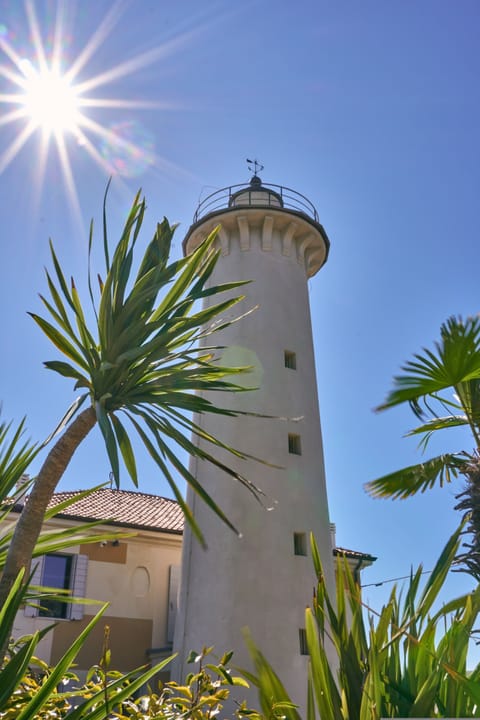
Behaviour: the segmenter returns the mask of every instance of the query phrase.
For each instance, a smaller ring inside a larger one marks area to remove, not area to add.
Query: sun
[[[29,60],[23,60],[20,68],[26,77],[23,86],[23,103],[26,117],[38,128],[47,134],[56,134],[70,132],[75,134],[81,121],[79,101],[79,95],[74,85],[70,83],[67,77],[56,70],[47,67],[39,71],[32,64]]]
[[[36,195],[42,192],[50,152],[56,151],[65,190],[77,221],[82,221],[72,158],[73,143],[109,176],[132,177],[144,172],[147,167],[155,165],[177,170],[175,166],[157,155],[149,133],[132,117],[132,113],[151,108],[166,110],[176,107],[166,102],[112,96],[112,86],[119,80],[161,60],[189,40],[191,33],[185,32],[150,50],[120,61],[96,74],[87,74],[88,63],[99,48],[104,46],[127,5],[120,0],[112,3],[102,21],[96,25],[91,35],[76,57],[70,57],[67,40],[74,26],[68,14],[73,4],[53,0],[50,6],[57,9],[41,23],[37,15],[38,5],[32,0],[25,0],[24,6],[30,46],[15,41],[20,28],[11,29],[0,22],[0,129],[9,126],[16,128],[8,143],[0,143],[0,176],[35,135],[39,138],[36,163],[32,163]],[[105,96],[98,95],[98,88],[109,88]],[[129,113],[126,117],[120,114],[122,110]],[[105,119],[114,114],[113,121]]]

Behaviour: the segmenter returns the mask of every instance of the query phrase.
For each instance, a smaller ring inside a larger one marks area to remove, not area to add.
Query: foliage
[[[215,231],[190,256],[174,261],[169,260],[174,229],[164,218],[137,264],[134,257],[146,208],[145,201],[137,193],[118,242],[110,254],[104,201],[103,240],[106,277],[100,278],[96,300],[90,270],[87,278],[94,318],[91,328],[74,281],[68,283],[52,244],[53,275],[47,271],[49,298],[41,296],[46,315],[31,314],[35,321],[65,359],[45,362],[47,368],[74,381],[81,394],[66,413],[63,424],[66,429],[50,450],[33,484],[29,502],[24,509],[12,537],[0,586],[0,604],[4,601],[21,568],[29,564],[50,501],[57,485],[77,448],[97,422],[104,438],[115,481],[119,483],[121,457],[134,483],[138,482],[136,460],[129,433],[135,432],[169,484],[197,538],[203,543],[203,536],[177,485],[173,472],[181,476],[230,528],[235,529],[220,507],[191,474],[178,449],[216,466],[246,487],[261,501],[261,492],[245,477],[206,449],[221,450],[241,459],[245,456],[204,431],[195,421],[195,414],[206,413],[234,416],[237,412],[220,407],[208,399],[208,391],[243,392],[247,389],[232,382],[233,377],[249,368],[222,367],[214,355],[219,348],[209,345],[211,333],[232,323],[232,319],[218,319],[241,299],[234,293],[245,281],[214,285],[209,284],[219,254],[214,249]],[[91,224],[89,243],[89,255],[93,245],[93,228]],[[198,307],[207,297],[211,305]],[[226,292],[227,299],[217,300],[218,295]]]
[[[307,720],[313,720],[319,716],[323,720],[377,720],[386,717],[480,717],[480,663],[469,673],[466,666],[468,646],[480,611],[480,589],[451,601],[438,610],[435,605],[458,548],[461,528],[450,539],[423,589],[420,586],[422,567],[411,575],[403,600],[396,585],[393,589],[387,603],[378,614],[363,605],[360,589],[345,560],[338,563],[335,597],[330,596],[323,580],[322,566],[316,545],[312,537],[312,553],[319,580],[312,608],[306,610],[306,632],[310,658]],[[274,702],[288,703],[289,699],[283,687],[265,658],[253,647],[257,684],[261,694],[263,708]],[[283,713],[288,720],[298,720],[298,712],[289,710]]]
[[[15,580],[4,603],[0,606],[0,648],[8,648],[0,668],[0,712],[6,712],[5,717],[17,717],[25,703],[20,698],[30,698],[40,693],[35,681],[35,674],[28,671],[31,663],[40,664],[33,656],[38,643],[52,628],[52,624],[28,637],[19,639],[8,647],[10,631],[16,614],[25,603],[41,603],[44,598],[60,599],[66,602],[73,599],[66,596],[57,596],[42,588],[36,588],[24,581],[27,572],[22,568]],[[3,569],[7,550],[11,540],[17,517],[16,509],[31,485],[25,474],[41,447],[23,439],[24,425],[24,420],[15,428],[6,423],[0,423],[0,573]],[[49,530],[42,533],[33,553],[34,557],[47,553],[55,552],[78,543],[94,543],[106,538],[119,537],[118,533],[99,532],[95,530],[96,523],[86,523],[60,530]],[[45,520],[64,510],[76,500],[72,498],[48,511]],[[65,701],[57,699],[56,694],[54,699],[45,702],[62,705]],[[85,495],[92,493],[92,489],[85,491]],[[43,668],[43,684],[45,681],[45,672]],[[33,686],[36,692],[30,692]]]
[[[233,653],[227,653],[215,664],[210,657],[214,648],[204,648],[200,653],[192,652],[187,662],[197,666],[187,677],[183,686],[172,681],[167,683],[159,696],[149,695],[134,704],[151,713],[140,716],[126,714],[126,717],[158,718],[185,717],[194,720],[210,720],[221,713],[221,717],[226,717],[224,707],[225,702],[229,700],[230,694],[233,687],[240,687],[248,689],[249,685],[244,678],[233,674],[228,666]],[[251,717],[256,718],[257,714],[242,703],[234,713],[235,717]],[[132,702],[125,708],[125,712],[131,708]]]
[[[229,526],[229,521],[211,497],[203,490],[172,448],[175,444],[188,453],[213,463],[242,483],[258,496],[256,487],[239,474],[190,441],[191,433],[238,456],[238,452],[224,446],[220,440],[206,434],[191,418],[191,413],[211,413],[233,416],[236,412],[214,405],[202,391],[245,392],[245,387],[232,383],[232,376],[249,368],[224,367],[213,358],[216,347],[206,346],[206,339],[219,328],[231,323],[227,320],[217,320],[244,297],[230,295],[246,281],[230,282],[216,287],[209,284],[219,253],[213,250],[216,230],[190,256],[174,261],[169,260],[174,229],[165,218],[159,225],[134,272],[134,254],[145,214],[146,202],[137,193],[118,243],[110,257],[105,208],[103,239],[105,266],[105,280],[98,275],[99,297],[96,301],[89,267],[88,281],[96,327],[90,328],[74,282],[69,286],[51,243],[54,278],[47,272],[50,299],[40,296],[47,311],[45,318],[31,312],[33,319],[67,360],[45,362],[47,368],[75,381],[75,387],[83,392],[75,406],[75,413],[85,400],[95,408],[96,419],[104,438],[115,481],[118,485],[120,477],[120,455],[134,484],[138,483],[136,462],[125,420],[129,422],[129,429],[136,432],[149,454],[158,465],[199,538],[201,534],[179,490],[169,465],[176,470]],[[215,300],[207,307],[201,308],[197,305],[208,297]],[[215,297],[224,292],[230,293],[227,298],[217,302]],[[89,253],[93,243],[93,223],[90,228]]]
[[[0,702],[0,717],[10,720],[31,720],[43,718],[67,718],[73,720],[171,720],[186,718],[193,720],[211,720],[221,712],[233,686],[249,687],[244,678],[233,675],[228,666],[231,653],[225,656],[216,664],[208,661],[211,649],[204,649],[199,656],[192,657],[192,661],[199,667],[187,677],[185,685],[169,682],[164,685],[154,678],[173,658],[168,658],[152,668],[141,668],[126,675],[110,669],[110,660],[105,646],[100,663],[91,669],[84,684],[80,683],[78,677],[72,669],[72,661],[84,639],[79,637],[56,667],[52,668],[33,658],[34,669],[30,668],[26,671],[14,694]],[[235,718],[249,718],[253,720],[262,720],[262,716],[242,703],[233,714]],[[92,622],[91,626],[98,623],[102,610]],[[149,691],[141,693],[147,685]],[[88,634],[90,627],[83,634]]]
[[[408,402],[420,424],[409,432],[408,436],[419,436],[422,450],[426,449],[432,436],[442,430],[464,427],[470,431],[473,446],[471,450],[443,454],[413,466],[402,469],[368,483],[367,490],[376,497],[405,498],[438,485],[443,486],[461,475],[466,481],[464,489],[456,498],[461,501],[456,506],[468,520],[467,533],[471,538],[456,560],[471,574],[480,581],[480,338],[480,316],[464,320],[452,317],[440,327],[440,341],[435,343],[434,350],[425,349],[404,365],[402,374],[395,377],[393,387],[386,400],[377,410],[382,410]]]
[[[35,588],[24,582],[25,569],[21,569],[0,611],[0,647],[8,647],[0,667],[0,716],[6,720],[31,720],[43,718],[68,718],[72,720],[102,720],[106,718],[161,717],[170,718],[179,717],[181,707],[191,706],[193,716],[204,719],[211,717],[220,700],[229,694],[223,687],[246,682],[239,678],[230,677],[225,658],[218,666],[221,682],[211,680],[204,667],[189,680],[194,691],[190,700],[186,695],[188,688],[179,687],[148,694],[139,702],[132,697],[167,665],[170,658],[152,668],[142,668],[126,674],[112,671],[107,632],[100,663],[91,670],[85,684],[81,684],[74,670],[75,659],[88,635],[96,624],[100,622],[107,605],[101,609],[76,639],[53,668],[34,656],[40,640],[52,630],[55,625],[49,625],[32,634],[9,642],[10,629],[16,614],[26,602],[41,603],[44,598],[63,599],[42,588]],[[29,442],[22,440],[23,421],[16,429],[4,423],[0,427],[0,557],[0,571],[5,562],[5,548],[9,543],[17,514],[14,510],[31,483],[21,481],[38,449]],[[95,532],[95,523],[87,523],[67,530],[43,532],[33,556],[56,551],[80,542],[96,542],[105,538],[117,537],[118,533]],[[47,519],[65,510],[77,497],[48,510]],[[95,490],[85,490],[85,496]],[[215,667],[209,663],[208,668],[213,671]]]
[[[0,584],[0,647],[5,648],[16,611],[28,600],[42,601],[46,591],[23,584],[32,557],[94,538],[88,534],[94,524],[86,525],[80,530],[41,533],[43,521],[66,507],[47,509],[54,490],[76,449],[97,422],[103,435],[115,480],[119,484],[120,456],[133,481],[137,485],[137,466],[128,430],[135,430],[147,451],[163,472],[200,542],[204,539],[178,489],[170,468],[179,473],[230,528],[235,529],[214,501],[197,482],[172,446],[176,444],[183,450],[218,467],[245,486],[260,500],[260,491],[243,476],[190,439],[191,432],[214,449],[226,451],[239,458],[245,456],[204,432],[192,418],[192,414],[209,412],[231,417],[237,413],[214,405],[205,395],[205,391],[242,392],[246,389],[231,382],[234,375],[249,369],[222,367],[214,355],[219,348],[210,345],[210,334],[233,321],[217,319],[243,298],[231,296],[243,282],[208,286],[219,254],[214,251],[215,232],[189,257],[169,262],[173,230],[165,219],[158,227],[135,271],[134,252],[145,213],[145,201],[136,196],[119,242],[110,258],[104,203],[103,232],[106,279],[99,279],[98,302],[95,298],[89,269],[89,289],[95,318],[94,329],[90,328],[73,279],[68,284],[52,245],[53,275],[46,272],[50,298],[42,297],[47,316],[31,315],[66,360],[46,362],[46,367],[73,380],[82,394],[70,407],[52,437],[63,431],[52,447],[30,489],[30,500],[25,504],[17,522],[11,522],[13,505],[22,495],[8,496],[42,446],[20,445],[23,424],[6,445],[9,427],[0,425],[0,566],[3,572]],[[80,695],[84,701],[68,714],[71,720],[113,717],[112,713],[150,678],[161,666],[123,676],[107,670],[106,653],[96,670],[97,686],[78,691],[58,692],[59,682],[71,673],[72,664],[91,628],[100,620],[101,610],[53,669],[42,665],[38,681],[31,669],[37,645],[49,627],[10,646],[0,666],[0,711],[3,717],[25,718],[60,716],[69,707],[69,698]],[[175,697],[176,707],[188,702],[179,687]],[[213,303],[206,308],[198,307],[207,297]],[[228,292],[227,299],[217,301],[218,294]],[[93,225],[90,232],[89,254],[93,243]]]

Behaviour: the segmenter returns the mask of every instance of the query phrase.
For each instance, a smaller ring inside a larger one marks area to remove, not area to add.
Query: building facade
[[[79,545],[32,560],[35,569],[32,584],[71,590],[72,595],[108,603],[108,608],[87,639],[76,660],[79,673],[84,673],[101,659],[105,626],[109,626],[109,643],[112,659],[112,667],[125,672],[171,655],[176,612],[183,526],[183,513],[176,502],[159,496],[111,489],[98,489],[46,522],[44,530],[57,530],[90,521],[103,521],[93,532],[116,531],[132,535],[114,540]],[[40,607],[27,606],[17,614],[13,632],[16,637],[32,633],[56,622],[56,626],[39,643],[36,654],[49,664],[56,663],[98,610],[100,606],[47,601]],[[52,506],[84,494],[79,492],[58,493],[53,497]]]

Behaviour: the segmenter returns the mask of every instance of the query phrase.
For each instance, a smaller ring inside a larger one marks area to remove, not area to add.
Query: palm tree
[[[402,374],[394,378],[393,387],[384,403],[378,407],[379,411],[407,402],[421,423],[407,434],[420,437],[420,447],[425,450],[432,436],[442,430],[467,426],[470,432],[472,445],[470,450],[442,454],[424,462],[400,470],[370,482],[366,486],[368,492],[376,497],[405,498],[438,485],[442,486],[461,475],[465,481],[464,489],[455,497],[460,502],[454,507],[463,513],[467,520],[466,534],[470,536],[457,558],[458,563],[478,581],[480,577],[480,316],[464,320],[452,316],[440,328],[440,341],[436,342],[433,350],[425,349],[402,367]]]
[[[145,200],[136,195],[115,251],[110,255],[104,199],[103,210],[103,246],[105,262],[105,279],[98,277],[98,300],[95,299],[89,260],[88,287],[93,308],[94,328],[90,328],[74,282],[67,282],[52,244],[51,251],[54,274],[46,273],[50,298],[40,296],[46,310],[46,317],[31,313],[35,321],[65,359],[45,362],[47,368],[74,381],[81,394],[68,411],[64,421],[66,428],[48,454],[33,485],[31,493],[15,529],[0,585],[0,608],[22,568],[28,566],[49,502],[64,471],[78,446],[97,423],[101,429],[116,485],[120,477],[120,456],[135,486],[138,482],[135,457],[128,430],[134,430],[166,479],[199,540],[203,543],[203,537],[177,486],[172,470],[182,477],[229,527],[235,529],[212,498],[197,482],[177,454],[178,448],[215,465],[243,484],[260,500],[261,493],[251,482],[190,439],[192,433],[239,457],[244,456],[206,433],[192,419],[192,413],[215,413],[233,417],[236,412],[216,406],[203,395],[204,391],[240,392],[246,389],[232,382],[232,376],[249,369],[224,367],[215,360],[216,346],[209,346],[211,334],[232,321],[219,317],[243,298],[231,295],[244,282],[234,282],[217,286],[208,285],[219,253],[214,250],[215,231],[190,257],[168,262],[174,229],[165,219],[159,224],[135,271],[134,253],[145,213]],[[228,291],[227,298],[205,309],[199,306],[203,298]],[[93,227],[91,223],[89,239],[89,259],[93,240]]]

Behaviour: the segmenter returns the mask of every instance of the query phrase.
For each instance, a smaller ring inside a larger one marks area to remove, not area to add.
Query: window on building
[[[307,642],[306,630],[304,628],[300,628],[299,631],[299,636],[300,654],[303,655],[309,655],[308,647]]]
[[[56,553],[50,553],[32,561],[36,566],[30,584],[38,586],[68,590],[72,596],[77,598],[85,596],[88,559],[86,555],[76,555]],[[25,614],[31,617],[35,616],[65,619],[81,619],[83,615],[83,605],[76,603],[70,603],[55,599],[43,598],[37,602],[39,607],[26,605]]]
[[[288,433],[288,450],[290,454],[302,455],[301,448],[301,440],[300,435]]]
[[[294,554],[300,556],[307,556],[307,542],[306,533],[302,532],[294,532]]]
[[[296,370],[297,365],[296,364],[296,353],[292,351],[285,350],[284,353],[284,359],[285,367],[291,369]]]
[[[45,556],[44,561],[42,580],[42,585],[51,588],[57,588],[60,590],[70,590],[72,582],[72,555],[51,554]],[[39,616],[43,617],[66,618],[67,616],[68,605],[60,600],[50,599],[41,600],[41,607],[39,610]]]

